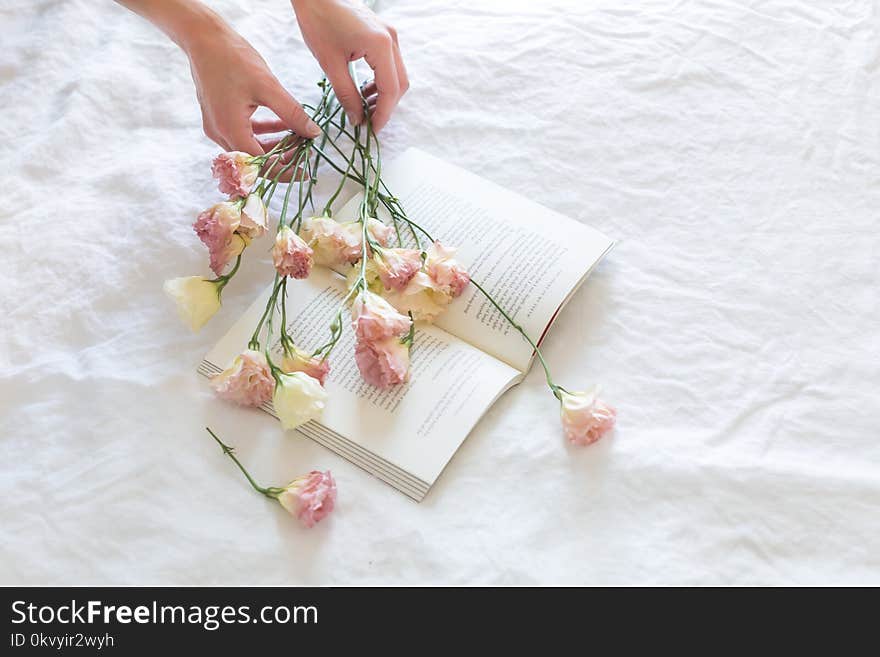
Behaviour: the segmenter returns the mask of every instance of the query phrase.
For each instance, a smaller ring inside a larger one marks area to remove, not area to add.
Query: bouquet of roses
[[[323,136],[309,141],[288,133],[264,155],[254,156],[239,152],[221,153],[213,161],[213,176],[218,179],[220,192],[230,197],[199,214],[193,230],[208,249],[213,279],[195,276],[165,281],[165,291],[175,300],[182,318],[196,332],[219,310],[223,290],[238,271],[246,248],[270,230],[268,206],[286,175],[291,181],[284,192],[272,249],[274,283],[264,311],[247,345],[233,363],[211,381],[219,397],[238,404],[258,407],[271,400],[284,429],[292,429],[319,417],[329,398],[324,386],[332,365],[332,354],[349,322],[356,338],[354,359],[365,382],[384,389],[408,381],[413,337],[419,323],[433,321],[469,286],[474,286],[533,348],[544,369],[547,384],[560,403],[563,431],[570,442],[585,445],[596,441],[615,423],[615,411],[598,399],[596,388],[573,393],[554,382],[548,365],[535,342],[456,259],[456,249],[437,240],[411,218],[382,179],[380,145],[371,127],[368,110],[364,125],[349,126],[326,78],[319,83],[322,94],[317,106],[306,105]],[[328,327],[328,337],[314,345],[295,344],[288,332],[286,301],[288,287],[309,276],[315,265],[347,270],[348,291]],[[226,454],[234,460],[257,491],[276,500],[310,527],[333,509],[337,486],[329,473],[311,472],[283,488],[259,486],[221,440],[211,432]],[[364,190],[356,220],[342,223],[333,218],[333,207],[347,180]],[[319,166],[339,174],[339,183],[319,213],[315,212],[313,190]],[[269,345],[280,342],[282,357],[274,360]],[[380,206],[390,219],[387,223],[378,219]]]

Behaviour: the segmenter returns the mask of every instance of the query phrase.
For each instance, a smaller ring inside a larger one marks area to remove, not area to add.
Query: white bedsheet
[[[566,447],[538,370],[502,399],[480,423],[426,500],[419,505],[297,434],[283,435],[272,418],[215,401],[194,366],[268,280],[265,247],[254,248],[243,272],[227,290],[221,314],[198,336],[189,335],[160,291],[163,278],[207,272],[205,253],[190,229],[195,213],[218,197],[208,167],[216,148],[204,136],[185,57],[158,31],[109,1],[6,0],[0,8],[0,142],[5,210],[0,239],[0,525],[0,583],[261,583],[526,583],[880,583],[880,166],[880,14],[876,3],[787,0],[495,2],[388,1],[381,11],[399,30],[413,86],[383,137],[388,158],[411,144],[460,164],[622,240],[568,307],[545,346],[559,381],[574,388],[599,380],[620,412],[614,437],[586,450]],[[227,0],[211,3],[263,53],[278,76],[302,99],[315,99],[317,74],[284,1]],[[209,422],[261,480],[275,485],[312,468],[332,468],[340,488],[338,512],[309,531],[254,493],[202,429]]]

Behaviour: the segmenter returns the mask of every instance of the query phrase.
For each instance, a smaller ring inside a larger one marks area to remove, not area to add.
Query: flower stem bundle
[[[571,392],[555,382],[538,344],[456,258],[456,252],[411,218],[382,177],[381,149],[367,113],[363,125],[349,126],[327,80],[321,80],[319,103],[304,106],[323,133],[316,139],[303,139],[289,132],[265,155],[253,156],[238,152],[222,153],[214,160],[212,172],[227,199],[198,214],[193,230],[206,247],[214,278],[190,277],[167,280],[164,287],[193,331],[198,331],[219,309],[223,290],[239,271],[246,248],[270,231],[269,203],[283,189],[271,250],[274,278],[267,302],[249,340],[232,364],[211,381],[219,397],[245,406],[261,406],[271,401],[284,429],[293,429],[320,416],[329,397],[324,387],[331,370],[332,358],[349,322],[355,338],[354,358],[361,376],[368,384],[385,389],[405,383],[410,377],[410,353],[419,323],[435,321],[469,286],[473,286],[530,345],[543,368],[548,387],[560,403],[564,434],[573,444],[592,444],[613,426],[616,412],[598,399],[597,391]],[[314,336],[315,345],[297,344],[289,333],[286,300],[290,288],[309,276],[316,265],[346,272],[347,290],[332,315],[326,338]],[[311,487],[329,486],[327,480],[297,483],[282,489],[258,487],[228,448],[211,432],[228,456],[235,461],[258,492],[295,506],[292,498]],[[346,182],[362,190],[356,218],[349,222],[338,221],[332,213]],[[313,193],[319,169],[338,176],[338,182],[319,213],[315,213]]]

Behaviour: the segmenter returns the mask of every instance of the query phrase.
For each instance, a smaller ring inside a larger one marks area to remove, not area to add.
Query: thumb
[[[260,100],[261,104],[266,106],[274,112],[284,123],[287,127],[301,137],[314,138],[321,134],[321,129],[306,113],[301,106],[281,85],[276,83],[273,88],[268,89],[264,94],[264,98]]]
[[[361,96],[351,76],[346,62],[341,61],[331,66],[328,66],[325,71],[339,102],[342,106],[350,120],[356,125],[360,124],[363,119],[363,108]]]

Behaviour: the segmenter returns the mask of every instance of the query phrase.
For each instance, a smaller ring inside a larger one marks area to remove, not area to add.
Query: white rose
[[[218,311],[221,305],[220,296],[220,289],[218,283],[210,281],[198,276],[193,276],[166,280],[163,286],[164,291],[176,303],[180,317],[189,326],[193,332],[198,332],[203,325]]]
[[[279,374],[273,400],[275,410],[285,430],[292,429],[320,416],[324,408],[328,394],[316,379],[302,372],[295,372],[290,374]]]

